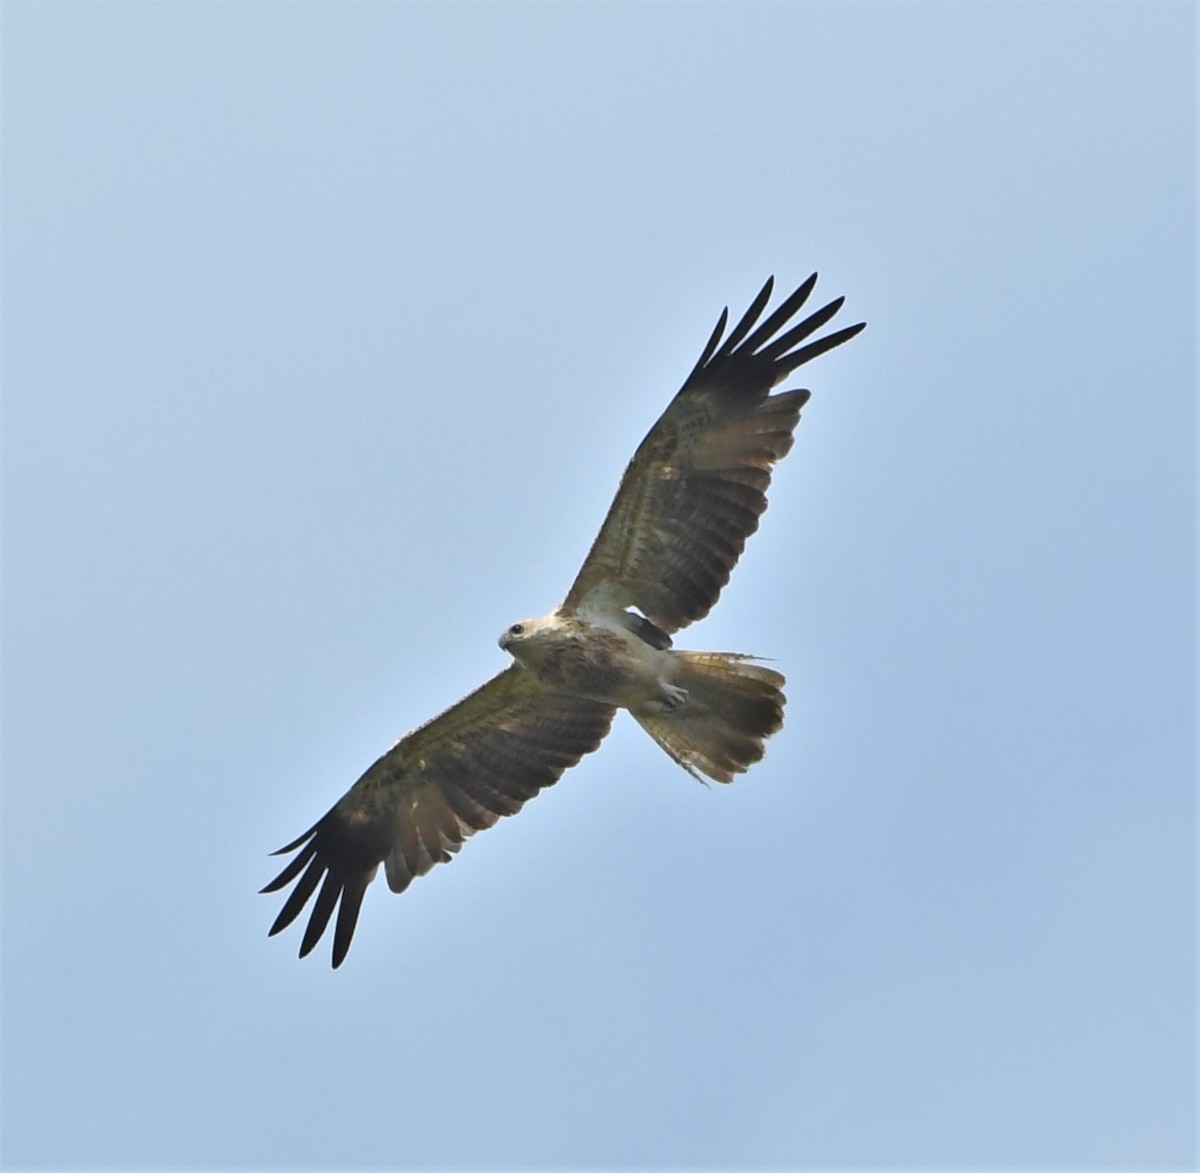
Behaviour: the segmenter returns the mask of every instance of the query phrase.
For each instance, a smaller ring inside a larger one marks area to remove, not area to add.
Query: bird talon
[[[688,690],[666,682],[663,687],[660,703],[664,713],[668,714],[672,713],[688,701],[689,695]]]

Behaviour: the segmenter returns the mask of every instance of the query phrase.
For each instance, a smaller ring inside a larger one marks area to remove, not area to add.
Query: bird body
[[[632,631],[627,624],[611,616],[594,612],[586,616],[557,610],[546,616],[514,624],[500,637],[499,645],[550,687],[565,693],[599,701],[631,711],[666,711],[679,703],[678,688],[674,681],[678,673],[678,658],[667,648],[656,647]]]
[[[276,854],[298,853],[262,891],[273,892],[295,883],[270,931],[273,936],[292,922],[316,894],[299,953],[310,953],[337,910],[333,949],[334,967],[346,958],[365,891],[381,864],[395,893],[458,850],[468,836],[513,812],[602,742],[618,709],[626,709],[674,761],[695,776],[727,783],[763,757],[765,741],[783,726],[784,676],[744,653],[677,651],[671,635],[710,612],[766,507],[772,468],[790,449],[808,390],[770,391],[794,370],[859,333],[862,322],[807,342],[841,308],[841,297],[791,325],[816,283],[815,273],[760,323],[774,286],[770,279],[727,336],[725,310],[691,374],[636,451],[586,560],[560,607],[546,616],[512,624],[499,639],[514,662],[461,701],[411,733],[376,761],[320,821]]]

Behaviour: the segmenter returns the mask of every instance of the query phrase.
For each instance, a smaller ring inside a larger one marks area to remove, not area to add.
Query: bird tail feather
[[[636,720],[670,757],[695,777],[703,775],[726,784],[764,756],[764,741],[782,727],[785,697],[782,691],[785,677],[742,654],[678,651],[679,667],[673,682],[688,692],[687,700],[670,712],[634,712]]]

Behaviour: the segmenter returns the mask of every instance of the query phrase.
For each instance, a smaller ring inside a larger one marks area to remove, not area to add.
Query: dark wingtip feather
[[[839,330],[829,335],[814,341],[778,361],[783,368],[785,375],[834,348],[841,345],[861,332],[866,326],[865,321]]]
[[[788,360],[788,352],[825,325],[837,314],[844,302],[844,297],[839,297],[814,312],[767,344],[768,338],[756,339],[761,347],[757,355],[773,362],[779,361],[785,364]]]
[[[260,890],[260,894],[269,894],[280,890],[299,874],[308,862],[317,853],[315,843],[310,842],[297,856],[286,865],[276,877]]]
[[[326,870],[326,865],[318,856],[310,860],[307,868],[294,887],[267,935],[273,936],[291,924],[299,915],[315,890]]]
[[[727,392],[743,397],[737,388],[747,389],[765,375],[767,389],[776,385],[795,368],[849,339],[862,328],[862,324],[835,333],[804,348],[795,349],[807,338],[826,325],[842,308],[845,298],[838,297],[789,328],[788,324],[810,297],[819,280],[815,271],[760,322],[774,288],[774,277],[769,277],[748,308],[723,340],[721,335],[728,318],[728,309],[723,310],[718,324],[679,393],[695,391],[704,385],[713,394]]]
[[[336,969],[341,965],[348,953],[356,927],[359,914],[367,887],[367,883],[360,880],[347,882],[344,888],[336,922],[332,952],[332,967]]]
[[[720,341],[728,320],[728,305],[722,310],[717,323],[697,362],[689,376],[689,381],[695,378],[712,356]]]
[[[772,274],[768,279],[721,347],[719,353],[723,356],[729,355],[753,327],[769,300],[774,287],[774,278]]]
[[[809,298],[817,282],[817,275],[815,271],[810,277],[788,296],[754,332],[746,342],[745,347],[750,353],[755,353],[769,341],[773,335],[791,319]]]
[[[307,956],[316,945],[325,931],[342,892],[343,884],[341,878],[331,871],[325,877],[305,930],[299,951],[300,958]]]
[[[290,843],[270,853],[272,856],[276,856],[286,854],[296,849],[314,834],[320,824],[315,824]]]

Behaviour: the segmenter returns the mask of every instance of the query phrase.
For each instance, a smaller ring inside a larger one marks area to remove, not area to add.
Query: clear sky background
[[[1194,8],[1186,4],[34,4],[4,4],[4,526],[3,1157],[8,1166],[711,1165],[1189,1165],[1194,1152]],[[398,898],[373,886],[346,966],[296,958],[300,932],[265,938],[281,899],[255,894],[279,867],[267,854],[314,822],[389,744],[501,668],[501,628],[557,604],[583,558],[632,450],[691,368],[723,304],[740,312],[770,272],[789,290],[813,270],[867,332],[798,373],[814,394],[764,520],[718,609],[680,645],[768,654],[789,677],[788,722],[761,765],[732,787],[698,786],[623,715],[603,750]]]

